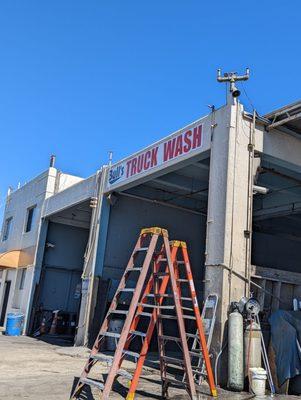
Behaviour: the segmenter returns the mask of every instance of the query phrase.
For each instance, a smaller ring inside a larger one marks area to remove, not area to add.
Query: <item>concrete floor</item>
[[[36,400],[68,400],[74,380],[74,376],[78,378],[89,352],[84,348],[77,348],[50,344],[28,337],[10,337],[1,335],[0,340],[0,400],[21,400],[25,399]],[[159,372],[153,368],[145,367],[135,399],[160,399],[161,388]],[[127,391],[127,383],[125,379],[119,378],[114,388],[111,398],[115,400],[124,399]],[[250,398],[248,394],[237,394],[221,391],[219,398],[226,399],[240,400]],[[169,394],[174,400],[189,399],[184,390],[178,389],[172,389]],[[99,399],[97,392],[86,392],[79,398],[88,400]],[[124,367],[131,372],[135,369],[135,363],[126,362]],[[210,399],[208,395],[201,395],[200,399]],[[291,399],[296,398],[292,396],[286,396]],[[103,365],[100,370],[105,370]],[[276,399],[284,398],[284,395]]]

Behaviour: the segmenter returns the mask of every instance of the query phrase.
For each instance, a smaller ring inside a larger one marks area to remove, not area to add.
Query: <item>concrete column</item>
[[[242,105],[229,105],[219,111],[218,118],[212,137],[210,168],[206,248],[205,296],[213,292],[219,296],[219,304],[212,346],[213,353],[217,354],[221,350],[224,336],[228,309],[230,302],[239,300],[242,296],[246,295],[248,290],[246,282],[234,274],[246,275],[247,243],[246,235],[248,211],[249,159],[249,151],[248,146],[250,138],[250,131],[251,125],[242,119]],[[226,373],[223,369],[218,383],[225,383]],[[224,364],[224,360],[220,364]]]
[[[107,199],[103,194],[105,186],[108,168],[104,166],[101,174],[98,195],[98,205],[95,225],[89,229],[95,230],[89,273],[84,283],[85,287],[84,296],[81,303],[79,328],[78,329],[75,342],[76,345],[87,345],[89,341],[89,337],[91,326],[93,322],[95,304],[98,285],[98,277],[101,276],[104,257],[110,209],[110,205]]]

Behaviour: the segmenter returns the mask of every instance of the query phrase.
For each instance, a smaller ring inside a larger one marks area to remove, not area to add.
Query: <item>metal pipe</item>
[[[51,155],[50,158],[50,162],[49,166],[50,168],[54,168],[55,166],[56,157],[55,155]]]
[[[254,162],[254,151],[255,145],[254,141],[255,131],[256,116],[256,112],[257,111],[253,110],[253,119],[250,128],[249,142],[248,149],[249,153],[248,166],[248,188],[247,211],[247,217],[245,237],[246,239],[246,245],[245,268],[245,274],[247,281],[246,296],[249,297],[250,295],[251,273],[251,267],[252,245],[252,231],[253,209],[253,190],[254,178],[253,174]]]

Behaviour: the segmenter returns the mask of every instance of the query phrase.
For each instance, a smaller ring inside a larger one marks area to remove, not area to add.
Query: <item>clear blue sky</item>
[[[300,95],[300,19],[301,5],[299,0],[284,2],[269,0],[259,2],[179,0],[54,0],[50,1],[32,0],[2,0],[0,7],[0,125],[1,132],[0,185],[1,204],[9,185],[16,187],[19,182],[23,183],[47,168],[50,154],[57,154],[57,167],[68,173],[88,176],[107,161],[108,150],[113,150],[115,161],[166,135],[208,112],[207,104],[223,105],[225,89],[215,81],[216,68],[243,72],[246,65],[251,67],[252,78],[245,85],[248,94],[258,110],[262,114],[289,102],[297,100]],[[248,106],[247,100],[242,95],[242,100]]]

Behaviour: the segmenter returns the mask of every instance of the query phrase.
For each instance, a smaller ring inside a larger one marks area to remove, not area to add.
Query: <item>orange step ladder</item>
[[[76,398],[85,385],[94,386],[101,390],[103,400],[109,399],[115,378],[119,375],[126,377],[130,380],[130,386],[126,400],[133,400],[135,395],[144,362],[146,358],[155,327],[157,326],[161,376],[162,380],[162,395],[166,397],[169,385],[173,383],[183,384],[192,399],[197,399],[196,384],[187,339],[185,324],[186,319],[195,320],[204,360],[209,384],[212,396],[217,396],[200,313],[193,282],[186,244],[182,242],[176,241],[169,243],[168,232],[164,229],[155,227],[142,230],[110,307],[99,332],[86,365],[80,377],[71,399]],[[183,358],[177,362],[185,376],[185,381],[177,380],[172,381],[167,374],[168,365],[175,361],[165,353],[165,340],[175,340],[181,348]],[[107,361],[110,366],[106,380],[102,382],[88,376],[92,367],[99,361]],[[116,349],[113,359],[108,362],[108,358],[103,356],[100,352],[106,337],[113,337],[118,340]],[[171,319],[176,320],[179,334],[178,338],[164,335],[163,319]],[[112,316],[117,315],[125,316],[123,328],[120,334],[109,331],[109,322]],[[127,357],[133,357],[138,361],[133,377],[126,371],[121,369],[122,361]],[[142,342],[140,353],[129,349],[132,343],[139,336]],[[181,297],[181,284],[188,283],[190,297]],[[120,301],[123,295],[132,296],[129,306],[126,311],[122,306],[125,301]],[[194,315],[188,315],[183,313],[187,308],[182,305],[188,298],[192,305],[189,310]],[[146,318],[148,322],[146,332],[138,331],[139,324],[144,323]],[[177,255],[181,247],[183,260],[177,262]],[[134,288],[131,278],[132,274],[138,274]],[[180,264],[184,266],[185,279],[181,278]],[[139,265],[139,257],[144,262]],[[191,335],[194,339],[197,335]],[[143,251],[145,256],[141,257]],[[150,298],[153,302],[149,303]],[[167,314],[163,313],[166,309]]]

